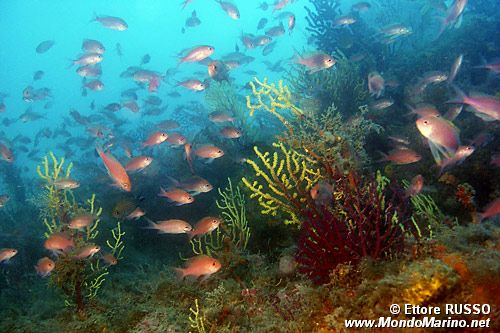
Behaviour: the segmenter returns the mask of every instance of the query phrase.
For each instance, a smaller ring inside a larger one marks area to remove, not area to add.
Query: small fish
[[[149,225],[146,229],[152,229],[157,230],[161,234],[184,234],[192,231],[192,226],[187,222],[183,220],[177,219],[169,219],[169,220],[154,222],[149,220]]]
[[[36,52],[40,54],[42,54],[46,52],[52,48],[54,46],[55,42],[56,41],[51,40],[47,40],[42,42],[36,47]]]
[[[170,177],[169,178],[174,182],[175,187],[180,188],[188,192],[194,196],[200,193],[206,193],[212,191],[213,187],[207,180],[202,178],[202,177],[196,176],[180,182]]]
[[[87,88],[93,91],[101,91],[104,89],[104,85],[100,80],[96,79],[94,80],[93,80],[86,82],[83,83],[83,88]]]
[[[288,17],[288,28],[289,34],[291,34],[295,27],[296,23],[296,18],[293,14]]]
[[[498,197],[486,206],[484,212],[479,214],[479,221],[482,221],[489,218],[494,217],[500,214],[500,197]]]
[[[143,211],[140,207],[138,207],[135,209],[129,214],[125,217],[128,220],[137,220],[145,215],[144,209]]]
[[[209,120],[215,123],[228,122],[234,122],[236,119],[230,115],[228,113],[215,111],[210,114],[209,115]]]
[[[85,66],[81,66],[76,69],[77,74],[81,76],[82,77],[98,77],[102,75],[102,70],[100,66],[90,65],[83,65]]]
[[[440,168],[440,174],[447,168],[454,165],[459,164],[460,164],[476,150],[473,146],[459,146],[456,151],[453,155],[444,159],[437,164]]]
[[[201,24],[201,22],[197,15],[196,11],[194,10],[191,14],[191,16],[187,19],[186,19],[185,23],[185,27],[195,27]]]
[[[264,28],[268,22],[268,19],[266,18],[261,18],[258,23],[257,26],[257,30],[260,30]]]
[[[351,7],[353,11],[359,12],[363,12],[368,10],[371,8],[371,4],[367,2],[360,2],[355,4]]]
[[[89,258],[93,257],[92,256],[100,251],[100,246],[92,244],[79,249],[73,257],[74,259],[81,260]]]
[[[400,165],[404,165],[413,163],[417,162],[421,160],[421,155],[409,148],[401,147],[390,151],[389,154],[384,154],[383,161],[389,161],[395,164]]]
[[[107,253],[107,254],[102,255],[100,259],[107,265],[112,266],[116,265],[118,262],[118,261],[115,256],[114,257],[111,253]]]
[[[93,215],[89,214],[84,214],[73,217],[70,221],[70,223],[68,227],[70,229],[77,229],[79,230],[89,226],[92,224],[95,218]]]
[[[273,37],[277,37],[282,35],[285,33],[285,29],[282,22],[279,25],[275,26],[272,27],[266,30],[265,33],[268,36]]]
[[[177,121],[168,119],[158,123],[157,127],[166,130],[174,129],[180,127],[180,125]]]
[[[0,264],[3,264],[9,262],[10,259],[15,256],[18,252],[16,249],[10,248],[2,248],[4,249],[0,249]]]
[[[215,146],[210,145],[206,145],[196,149],[194,152],[195,155],[201,158],[209,159],[210,161],[216,158],[220,158],[220,157],[224,156],[224,151],[221,149]]]
[[[387,108],[393,105],[394,103],[394,101],[390,98],[383,98],[378,100],[377,100],[370,103],[369,108],[373,110],[382,110]]]
[[[220,82],[223,81],[229,81],[228,73],[229,69],[227,65],[221,61],[213,61],[209,63],[207,67],[209,76],[216,81]]]
[[[182,135],[180,133],[174,132],[172,132],[168,134],[167,142],[174,146],[178,146],[183,145],[186,143],[186,138]]]
[[[216,1],[226,13],[228,16],[235,20],[237,20],[240,18],[240,14],[238,8],[233,4],[232,3],[220,0],[216,0]]]
[[[487,69],[493,72],[494,73],[500,73],[500,58],[498,58],[489,63],[487,63],[483,65],[478,66],[474,66],[474,68],[482,68]]]
[[[207,216],[198,221],[194,227],[192,231],[188,232],[189,239],[191,240],[193,237],[198,236],[204,235],[210,233],[214,230],[218,228],[222,221],[221,219],[217,217]]]
[[[194,171],[192,161],[192,144],[188,143],[187,142],[184,146],[184,154],[189,166],[192,173],[194,174]]]
[[[168,137],[168,134],[163,132],[153,132],[143,144],[143,147],[147,147],[151,146],[158,145],[166,141]]]
[[[11,150],[4,144],[0,142],[0,155],[3,160],[6,161],[10,163],[14,161],[14,156]]]
[[[125,170],[128,171],[136,171],[138,172],[143,170],[151,164],[153,160],[153,158],[146,156],[138,156],[129,161],[125,166]]]
[[[383,77],[377,72],[372,72],[368,74],[368,87],[370,95],[375,97],[378,98],[383,94],[385,87],[385,81]]]
[[[478,117],[486,121],[500,121],[500,99],[493,96],[477,93],[472,93],[468,96],[456,87],[454,87],[457,93],[457,97],[453,99],[446,102],[447,103],[452,103],[467,104],[473,109],[473,113]]]
[[[4,195],[0,195],[0,208],[5,207],[5,206],[10,199],[10,196],[5,194]]]
[[[463,54],[460,54],[455,60],[451,68],[450,73],[448,76],[447,82],[450,84],[453,82],[457,74],[460,69],[463,59]]]
[[[195,47],[191,50],[183,57],[179,60],[179,65],[180,63],[191,62],[198,62],[205,59],[214,53],[215,50],[214,47],[206,45],[203,45]]]
[[[440,30],[438,34],[438,38],[449,26],[452,26],[458,24],[457,22],[463,13],[468,0],[455,0],[452,5],[448,8],[446,18],[443,19],[442,22]]]
[[[188,276],[191,276],[195,278],[201,278],[205,279],[207,278],[221,269],[221,263],[216,259],[206,255],[200,255],[189,259],[186,263],[185,268],[176,268],[175,270],[181,280]]]
[[[317,204],[321,204],[326,205],[330,203],[333,198],[333,193],[334,189],[333,185],[330,184],[322,181],[320,181],[311,188],[310,193],[311,197]]]
[[[73,248],[74,248],[74,242],[68,235],[61,233],[53,233],[45,240],[44,244],[44,248],[53,252],[56,254],[63,252],[65,252]]]
[[[411,182],[407,190],[406,191],[406,196],[408,197],[412,197],[419,194],[422,190],[424,185],[424,180],[423,176],[419,174],[412,178]]]
[[[86,53],[91,53],[104,54],[105,50],[105,48],[102,43],[96,40],[88,39],[84,39],[82,43],[82,50]]]
[[[288,4],[290,0],[280,0],[275,3],[273,7],[273,12],[281,10],[285,8]]]
[[[417,119],[416,124],[417,128],[424,137],[428,139],[432,154],[438,165],[442,159],[439,154],[441,154],[448,158],[454,155],[458,147],[460,142],[458,134],[458,129],[449,121],[440,117],[434,116],[428,116]]]
[[[160,188],[160,193],[157,195],[166,198],[170,201],[176,203],[177,206],[188,204],[194,202],[194,198],[192,195],[185,191],[180,189],[176,189],[176,188],[166,191],[162,188]]]
[[[144,65],[149,63],[151,59],[151,56],[149,54],[145,54],[141,59],[140,66]]]
[[[33,80],[35,81],[40,80],[42,79],[45,73],[43,72],[45,71],[39,70],[35,72],[34,72],[33,76]]]
[[[96,13],[95,16],[91,21],[92,22],[98,22],[103,26],[110,29],[120,31],[124,31],[128,29],[128,25],[127,24],[122,18],[110,16],[98,16]]]
[[[342,16],[338,18],[334,21],[335,26],[346,26],[354,24],[356,21],[357,20],[353,17],[348,15],[349,16]]]
[[[72,65],[78,64],[79,65],[94,65],[99,63],[103,61],[104,58],[102,54],[96,53],[87,53],[80,56],[76,59],[72,60]]]
[[[301,56],[297,54],[295,61],[297,63],[304,66],[308,69],[311,74],[321,70],[330,68],[336,64],[336,60],[329,55],[324,53],[318,53],[308,56]]]
[[[100,148],[96,148],[98,154],[101,158],[107,170],[109,176],[113,179],[115,186],[127,192],[131,192],[131,183],[129,177],[124,168],[111,154],[105,154]]]
[[[47,257],[42,257],[44,258],[39,259],[36,266],[34,266],[37,273],[39,275],[44,278],[45,277],[49,276],[52,271],[55,267],[55,263],[54,261]]]
[[[182,86],[188,89],[195,91],[203,91],[206,87],[205,83],[195,79],[189,79],[191,80],[187,80],[180,82],[177,83],[177,86]]]
[[[135,101],[127,101],[123,103],[122,103],[121,107],[129,110],[133,112],[134,113],[136,113],[140,111],[140,108],[137,102]]]
[[[159,77],[155,76],[149,82],[148,87],[148,91],[151,92],[156,92],[161,82]]]
[[[267,2],[263,1],[265,2],[260,3],[260,4],[257,8],[257,9],[261,9],[261,10],[265,11],[269,8],[269,4],[268,6]]]
[[[240,138],[242,135],[242,134],[241,130],[231,126],[226,126],[228,127],[223,127],[220,131],[221,135],[225,138],[234,139]]]
[[[415,108],[410,105],[406,106],[412,111],[409,113],[418,115],[420,117],[429,117],[433,116],[435,117],[439,117],[441,116],[439,112],[435,106],[431,104],[427,104],[423,103],[424,104],[418,104]]]

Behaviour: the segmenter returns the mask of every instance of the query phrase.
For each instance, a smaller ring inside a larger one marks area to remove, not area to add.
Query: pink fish
[[[149,81],[148,87],[148,91],[151,92],[156,92],[158,87],[159,87],[160,83],[160,78],[156,76]]]
[[[162,143],[166,141],[168,137],[168,136],[166,133],[162,132],[154,132],[154,133],[150,135],[148,139],[143,143],[143,147],[147,147],[157,145]]]
[[[67,235],[62,233],[53,233],[45,240],[44,244],[44,248],[53,252],[56,253],[66,252],[67,251],[74,247],[74,243],[72,239]]]
[[[8,162],[13,162],[14,160],[14,156],[12,152],[5,144],[1,143],[0,144],[0,155],[2,158],[4,160]]]
[[[92,244],[90,244],[78,250],[77,251],[75,255],[72,257],[75,259],[81,260],[86,259],[91,257],[95,254],[100,251],[100,246]]]
[[[241,130],[238,129],[230,126],[228,126],[221,129],[220,132],[223,137],[231,139],[236,139],[242,136]]]
[[[180,82],[177,83],[177,86],[182,86],[190,90],[197,91],[203,91],[206,87],[205,83],[195,79],[189,79],[191,80],[187,80]]]
[[[296,18],[293,14],[288,17],[288,29],[290,35],[295,27],[296,22]]]
[[[453,4],[448,9],[446,18],[444,18],[442,23],[441,28],[438,34],[438,37],[445,31],[447,27],[458,24],[458,20],[462,14],[464,10],[468,0],[455,0]]]
[[[169,199],[169,201],[177,203],[176,204],[176,206],[187,204],[194,202],[194,197],[187,192],[183,190],[179,189],[173,189],[166,191],[162,188],[160,188],[160,193],[157,195]]]
[[[189,232],[192,230],[192,226],[187,222],[183,220],[177,219],[170,219],[163,221],[158,221],[156,224],[152,221],[148,220],[149,224],[148,229],[152,229],[157,230],[161,234],[184,234]]]
[[[484,212],[479,214],[480,220],[480,221],[496,216],[500,214],[500,197],[499,197],[494,200],[494,201],[487,205],[485,210]]]
[[[147,167],[151,164],[153,160],[151,157],[145,156],[139,156],[134,158],[126,164],[125,169],[127,171],[141,171]]]
[[[418,104],[415,108],[410,105],[405,105],[410,109],[411,113],[410,111],[411,114],[415,114],[420,117],[436,116],[440,116],[440,114],[438,110],[434,105],[430,104],[425,104],[421,103],[423,104]]]
[[[237,20],[240,18],[240,14],[238,8],[233,4],[232,3],[220,0],[216,0],[220,5],[222,9],[226,12],[228,16],[235,20]]]
[[[198,62],[205,59],[214,53],[215,49],[211,46],[206,45],[202,45],[196,47],[191,50],[183,57],[179,60],[179,65],[180,63],[191,62]]]
[[[324,53],[318,53],[308,56],[303,56],[297,55],[295,62],[308,68],[309,73],[314,73],[321,70],[330,68],[336,64],[336,60],[329,55]]]
[[[273,7],[273,12],[281,10],[287,6],[290,0],[280,0],[275,3]]]
[[[372,72],[368,74],[368,87],[370,95],[375,97],[378,98],[383,94],[385,87],[385,82],[383,77],[377,72]]]
[[[81,214],[83,215],[79,215],[72,218],[68,227],[70,229],[78,229],[76,230],[82,229],[91,225],[93,222],[95,218],[93,215],[87,214]]]
[[[446,158],[441,161],[441,162],[437,164],[440,166],[440,173],[441,173],[447,168],[454,165],[459,164],[460,164],[476,150],[473,146],[459,146],[456,151],[454,155]]]
[[[35,267],[36,272],[42,277],[47,277],[55,267],[55,263],[54,261],[47,257],[42,257],[44,258],[39,259],[36,266]]]
[[[97,152],[101,158],[107,170],[108,174],[114,181],[114,185],[123,190],[127,192],[131,192],[131,182],[127,173],[125,169],[111,154],[107,154],[103,152],[101,148],[96,148]]]
[[[197,278],[201,277],[204,279],[215,273],[221,269],[221,263],[216,259],[206,255],[200,255],[187,260],[185,268],[177,268],[175,269],[180,279],[190,276]]]
[[[454,155],[460,143],[458,133],[458,129],[449,121],[440,117],[433,116],[421,117],[416,121],[416,125],[421,134],[428,139],[432,154],[438,165],[442,159],[439,155],[439,153],[446,157],[450,157]]]
[[[409,164],[417,162],[421,160],[421,156],[417,153],[411,149],[406,147],[400,147],[398,148],[390,151],[389,155],[383,154],[384,156],[382,160],[387,161],[393,162],[394,164],[401,165]]]
[[[0,264],[7,263],[11,258],[15,256],[18,252],[16,249],[10,248],[2,248],[4,249],[0,249]]]
[[[187,161],[191,171],[194,175],[194,171],[192,161],[192,144],[188,143],[187,142],[184,146],[184,151],[185,157]]]
[[[176,132],[173,132],[168,134],[167,142],[175,146],[177,146],[184,145],[186,142],[186,138],[182,135],[181,134]]]
[[[205,145],[195,150],[194,153],[198,157],[207,159],[211,162],[213,159],[222,157],[224,155],[224,151],[221,149],[215,146],[209,145]]]
[[[198,221],[192,231],[188,232],[189,238],[190,239],[191,239],[196,236],[200,235],[204,235],[210,233],[218,227],[222,222],[221,218],[215,217],[207,216]]]
[[[496,98],[496,97],[478,93],[473,93],[468,96],[464,94],[461,90],[456,87],[454,87],[457,92],[458,96],[454,99],[446,102],[449,103],[455,103],[466,104],[473,108],[475,115],[482,119],[486,121],[500,121],[500,99]]]
[[[128,220],[137,220],[145,215],[144,209],[143,211],[140,207],[138,207],[128,215],[125,218]]]
[[[406,195],[407,197],[411,197],[417,195],[422,191],[424,184],[424,180],[423,176],[419,174],[414,177],[411,181],[410,185],[406,191]]]

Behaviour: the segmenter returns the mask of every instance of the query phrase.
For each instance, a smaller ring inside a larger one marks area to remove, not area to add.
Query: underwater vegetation
[[[390,318],[390,331],[408,331],[396,326],[423,319],[426,314],[391,313],[392,304],[422,309],[441,308],[434,318],[445,326],[416,328],[420,332],[474,331],[473,327],[450,327],[446,323],[482,321],[485,333],[500,329],[500,214],[499,39],[500,4],[490,0],[379,0],[357,1],[319,0],[146,2],[129,0],[114,6],[92,0],[73,4],[69,13],[49,2],[2,4],[5,44],[20,44],[0,55],[0,134],[0,332],[128,333],[343,332],[354,322],[356,332],[371,319]],[[458,308],[463,304],[479,304],[490,310],[470,315]],[[455,314],[443,313],[446,305],[455,305]]]
[[[99,290],[109,274],[109,266],[116,265],[121,258],[124,245],[122,238],[125,233],[121,231],[120,222],[111,231],[112,239],[106,241],[107,250],[104,250],[100,253],[101,247],[95,244],[96,239],[100,232],[99,227],[101,220],[102,208],[96,206],[95,193],[86,201],[86,205],[79,204],[76,199],[72,190],[78,184],[70,178],[73,164],[69,163],[65,169],[65,158],[58,159],[51,151],[36,170],[39,177],[46,182],[42,196],[43,207],[40,212],[40,216],[46,228],[45,237],[45,248],[51,251],[55,258],[47,268],[38,270],[42,276],[50,276],[50,282],[62,290],[66,298],[64,302],[66,306],[75,307],[80,315],[84,315],[86,304],[98,295]],[[108,253],[100,256],[104,251]]]

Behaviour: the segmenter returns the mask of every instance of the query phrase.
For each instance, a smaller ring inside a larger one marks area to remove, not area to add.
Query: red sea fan
[[[410,216],[409,203],[402,190],[393,184],[383,189],[376,180],[361,181],[357,176],[352,174],[348,176],[341,175],[335,185],[334,193],[337,198],[331,206],[323,206],[318,208],[320,216],[312,212],[307,212],[303,224],[301,234],[298,241],[298,250],[296,256],[300,272],[308,276],[317,284],[323,284],[330,281],[330,272],[339,264],[356,264],[364,257],[370,257],[374,259],[384,258],[393,253],[401,252],[404,247],[404,238],[407,231],[413,232]]]

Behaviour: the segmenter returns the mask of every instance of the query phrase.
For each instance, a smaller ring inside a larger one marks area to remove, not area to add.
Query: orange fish
[[[185,157],[189,165],[191,171],[194,175],[194,171],[192,163],[192,144],[188,143],[187,142],[184,146]]]
[[[487,206],[484,212],[479,214],[480,220],[480,221],[496,216],[500,214],[500,197],[499,197],[489,204]]]
[[[64,252],[74,247],[74,243],[72,239],[67,235],[62,233],[53,233],[45,240],[44,244],[44,248],[53,252],[57,254],[58,253]]]
[[[172,202],[175,202],[177,207],[178,206],[194,202],[194,199],[192,195],[185,191],[180,189],[174,189],[167,191],[165,191],[162,187],[158,196],[164,197],[168,199]]]
[[[179,133],[175,132],[168,134],[167,142],[175,146],[177,146],[184,145],[186,142],[186,138],[182,135]]]
[[[83,214],[72,218],[68,227],[70,229],[81,229],[89,226],[93,223],[94,219],[94,216],[89,214]]]
[[[14,161],[14,157],[12,152],[5,144],[1,143],[0,144],[0,154],[3,159],[8,162],[12,162]]]
[[[183,220],[177,219],[170,219],[163,221],[158,221],[158,223],[154,223],[153,221],[148,220],[149,225],[146,229],[151,229],[158,230],[160,234],[181,234],[190,232],[193,228],[189,223]]]
[[[106,155],[100,148],[97,148],[97,152],[103,161],[109,175],[113,180],[116,186],[127,192],[131,192],[131,183],[128,175],[124,167],[110,154]]]
[[[137,220],[143,216],[145,215],[144,209],[143,211],[140,207],[138,207],[128,215],[125,218],[128,220]]]
[[[402,165],[409,164],[417,162],[421,160],[421,156],[417,153],[411,149],[406,147],[401,147],[390,151],[389,155],[383,154],[384,156],[382,160],[392,162],[398,165]]]
[[[55,267],[55,262],[49,258],[48,257],[44,257],[40,259],[39,259],[36,266],[35,267],[36,272],[42,277],[47,277]]]
[[[205,145],[195,150],[194,152],[197,157],[208,159],[210,163],[213,159],[222,157],[224,155],[224,151],[221,149],[215,146],[209,145]]]
[[[90,245],[88,245],[78,250],[78,251],[74,257],[76,259],[80,260],[92,257],[94,254],[100,251],[100,246],[92,244]]]
[[[228,126],[221,129],[220,132],[223,137],[231,139],[235,139],[241,137],[242,135],[241,130],[238,129],[234,127]]]
[[[156,92],[158,87],[159,87],[160,83],[160,78],[156,76],[155,76],[149,81],[148,90],[150,92]]]
[[[126,164],[125,169],[127,171],[141,171],[151,164],[153,160],[151,157],[143,156],[139,156],[134,158]]]
[[[119,262],[118,261],[112,254],[108,253],[101,256],[101,261],[102,259],[104,263],[111,266],[115,265]]]
[[[143,147],[145,147],[157,145],[162,143],[167,140],[168,136],[166,133],[162,132],[153,132],[155,133],[151,134],[149,138],[143,143]]]
[[[190,239],[198,235],[204,235],[210,233],[218,227],[222,222],[221,218],[215,217],[207,216],[198,221],[192,231],[188,232],[189,238]]]
[[[175,269],[178,275],[181,279],[185,278],[187,276],[191,276],[195,278],[201,277],[204,279],[215,273],[221,269],[221,263],[216,259],[206,255],[200,255],[187,260],[185,268],[177,268]]]
[[[15,256],[18,252],[16,249],[10,248],[3,248],[5,249],[0,249],[0,264],[7,263],[11,258]]]
[[[424,184],[424,180],[423,176],[419,174],[415,176],[412,180],[410,185],[406,191],[406,196],[411,197],[417,195],[422,191]]]

